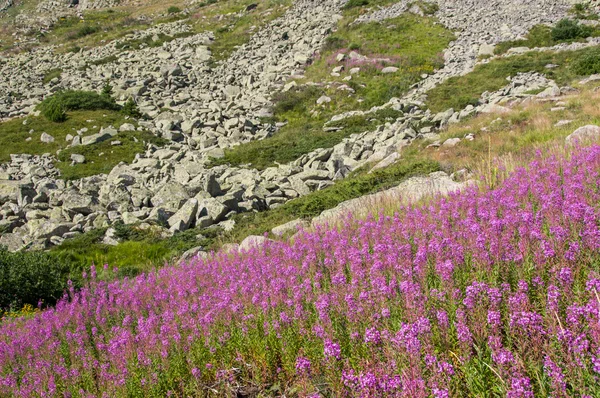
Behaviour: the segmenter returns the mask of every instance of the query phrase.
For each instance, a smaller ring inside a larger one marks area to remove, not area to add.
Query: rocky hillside
[[[599,72],[595,49],[599,44],[596,6],[560,0],[433,1],[347,0],[225,0],[170,3],[91,1],[24,1],[3,6],[0,96],[0,160],[0,243],[13,251],[68,247],[68,240],[93,236],[93,245],[114,246],[141,234],[172,240],[188,232],[179,252],[214,249],[217,242],[234,242],[252,233],[260,235],[283,223],[288,226],[276,231],[294,230],[304,220],[343,202],[397,184],[411,175],[440,171],[437,165],[396,174],[408,147],[451,148],[477,138],[474,133],[441,141],[448,128],[480,114],[505,113],[518,104],[549,99],[573,93],[572,83]],[[371,167],[383,175],[365,189],[351,190],[356,178],[369,179]],[[464,179],[469,170],[445,169],[455,179]],[[557,27],[568,19],[565,37]],[[300,202],[305,210],[287,212]],[[573,65],[585,57],[592,65]]]

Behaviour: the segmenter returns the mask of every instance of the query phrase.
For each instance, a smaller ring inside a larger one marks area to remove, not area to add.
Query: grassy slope
[[[530,30],[525,39],[505,42],[498,44],[495,49],[495,54],[505,54],[509,49],[517,47],[526,47],[530,48],[541,47],[550,47],[562,43],[584,42],[586,38],[582,37],[570,39],[555,39],[552,34],[552,28],[544,25],[536,25]],[[600,29],[597,27],[589,27],[589,37],[596,37],[600,35]]]
[[[322,125],[334,115],[349,110],[364,109],[383,104],[393,97],[401,96],[413,84],[421,79],[421,74],[428,73],[442,66],[441,52],[453,38],[452,34],[435,23],[431,18],[408,15],[378,23],[352,25],[348,23],[354,19],[354,13],[349,13],[341,23],[337,32],[330,37],[320,56],[306,71],[306,80],[322,85],[297,88],[275,96],[274,120],[289,122],[272,137],[262,140],[241,145],[226,151],[223,159],[218,160],[215,164],[249,165],[261,169],[280,163],[289,162],[317,148],[333,146],[349,135],[363,130],[351,127],[336,132],[323,132]],[[350,53],[352,48],[372,59],[388,59],[375,63],[357,62],[349,59],[341,63],[335,62],[336,54]],[[348,82],[343,81],[352,67],[360,67],[361,71]],[[333,67],[343,65],[346,70],[338,77],[332,77],[330,73]],[[398,72],[390,74],[382,74],[380,69],[385,66],[395,66],[400,68]],[[316,100],[323,95],[330,97],[332,102],[320,106],[316,105]],[[337,88],[344,82],[356,92],[352,94]],[[363,128],[370,123],[363,121]]]
[[[596,54],[598,50],[594,48],[587,48],[576,51],[566,51],[557,53],[551,52],[531,52],[521,55],[495,59],[487,63],[476,66],[473,72],[465,75],[451,78],[431,90],[427,94],[428,98],[427,105],[433,112],[443,111],[449,108],[461,109],[470,104],[477,104],[482,94],[486,91],[496,91],[507,84],[507,77],[514,76],[518,73],[531,71],[541,73],[554,80],[560,85],[568,84],[579,76],[571,67],[575,61],[589,54]],[[547,64],[559,65],[554,69],[546,69]]]
[[[16,154],[25,153],[35,155],[47,153],[55,154],[60,149],[58,166],[64,179],[74,179],[101,173],[107,173],[117,164],[122,161],[131,162],[136,154],[144,150],[144,142],[152,142],[160,145],[164,141],[147,132],[126,132],[120,133],[112,139],[95,145],[74,147],[66,149],[68,143],[65,139],[67,134],[76,135],[76,131],[85,127],[90,130],[84,136],[99,132],[102,127],[113,126],[118,129],[123,123],[129,122],[122,113],[115,111],[100,110],[96,111],[77,111],[69,112],[67,121],[60,123],[51,122],[43,117],[29,117],[11,120],[0,124],[0,162],[10,161],[10,154]],[[70,156],[73,152],[86,156],[86,163],[70,167]],[[44,131],[56,139],[51,143],[42,143],[40,137]],[[110,141],[118,140],[122,142],[122,146],[111,146]],[[31,136],[30,142],[25,140]],[[136,143],[134,137],[139,141]]]
[[[238,242],[250,235],[262,235],[274,227],[297,218],[309,218],[344,201],[365,195],[397,184],[410,176],[423,174],[442,169],[450,173],[465,168],[488,176],[492,185],[505,171],[500,170],[488,160],[496,158],[513,159],[515,164],[527,159],[537,150],[548,150],[563,142],[564,137],[580,126],[588,124],[600,124],[600,94],[586,89],[583,94],[568,100],[567,110],[560,112],[551,112],[552,104],[536,104],[515,109],[498,120],[498,115],[482,115],[453,126],[443,133],[441,139],[457,137],[462,138],[468,134],[476,134],[474,141],[463,140],[453,149],[427,148],[429,142],[415,142],[410,146],[403,149],[401,161],[397,164],[370,174],[368,167],[358,171],[349,177],[328,188],[289,202],[278,208],[264,212],[240,214],[236,218],[236,225],[231,232],[225,233],[213,229],[191,230],[167,240],[161,240],[151,235],[127,233],[134,240],[117,246],[109,246],[99,243],[100,233],[94,232],[73,240],[67,241],[52,251],[69,260],[77,272],[91,263],[100,264],[106,263],[120,268],[122,275],[129,275],[162,265],[187,249],[200,245],[207,249],[218,249],[222,244]],[[572,124],[561,127],[553,127],[556,122],[564,119],[574,120]],[[203,234],[204,238],[197,240],[196,234]],[[125,230],[135,228],[125,226]]]

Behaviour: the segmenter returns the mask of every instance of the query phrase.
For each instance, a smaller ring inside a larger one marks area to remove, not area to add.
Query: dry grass
[[[449,172],[466,169],[470,175],[472,181],[485,187],[495,187],[507,178],[516,168],[527,166],[537,151],[552,155],[568,157],[573,148],[564,144],[564,139],[577,128],[589,124],[600,124],[600,92],[591,87],[582,87],[579,94],[560,98],[566,109],[562,111],[550,111],[556,105],[556,101],[544,102],[534,102],[516,106],[507,114],[481,114],[471,119],[452,126],[441,133],[441,142],[449,138],[458,137],[462,139],[468,134],[474,134],[476,138],[472,141],[462,140],[455,148],[426,148],[431,142],[415,142],[402,150],[400,162],[418,159],[428,159],[437,161]],[[366,196],[358,199],[352,207],[342,214],[324,220],[331,226],[342,227],[349,211],[354,218],[361,219],[383,215],[391,216],[406,204],[423,205],[439,194],[434,190],[421,196],[409,198],[397,190],[391,190],[385,193]],[[555,126],[558,120],[573,120],[570,124],[560,127]]]

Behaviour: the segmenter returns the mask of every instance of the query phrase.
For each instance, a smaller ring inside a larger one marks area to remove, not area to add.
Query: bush
[[[343,9],[350,9],[352,8],[365,6],[369,5],[369,1],[367,0],[350,0],[344,5]]]
[[[595,74],[600,73],[600,50],[596,50],[585,54],[575,60],[572,66],[572,71],[578,75],[582,76]]]
[[[54,304],[62,295],[64,290],[67,286],[67,282],[70,270],[66,263],[59,261],[55,256],[42,252],[23,252],[11,253],[5,247],[0,247],[0,309],[21,309],[26,303],[36,306],[40,300],[45,304]]]
[[[568,19],[564,19],[559,21],[556,26],[552,30],[552,39],[555,41],[565,41],[588,37],[592,34],[592,28],[584,25],[582,25],[575,21]]]
[[[292,89],[286,92],[282,92],[276,93],[273,97],[273,102],[275,103],[274,110],[275,115],[290,111],[303,111],[308,103],[314,104],[321,92],[319,88],[312,86],[300,86]]]
[[[113,90],[112,85],[110,85],[108,81],[107,81],[103,87],[102,90],[101,94],[102,96],[111,97],[113,93]]]
[[[325,40],[325,42],[322,48],[323,53],[324,52],[335,51],[343,48],[347,45],[346,41],[341,38],[334,36],[328,36]]]
[[[66,113],[64,109],[60,103],[54,99],[50,99],[44,107],[42,111],[43,116],[50,121],[58,123],[63,122],[67,119]]]
[[[124,105],[121,110],[122,113],[131,117],[138,118],[138,119],[142,117],[143,116],[139,110],[136,103],[135,102],[132,98],[129,98],[127,102]]]
[[[62,69],[56,68],[57,69],[52,69],[47,72],[46,73],[42,79],[43,83],[46,84],[48,83],[55,78],[60,78],[60,77],[62,73]]]
[[[89,25],[84,25],[76,31],[72,32],[73,33],[68,34],[67,38],[71,40],[76,40],[95,33],[99,31],[100,29],[101,28]]]
[[[42,101],[37,107],[42,113],[46,117],[50,120],[55,121],[59,111],[66,112],[76,110],[119,110],[120,108],[110,96],[102,95],[95,92],[87,91],[82,91],[69,90],[58,92]]]
[[[181,9],[175,6],[170,6],[167,10],[168,14],[173,14],[181,12]]]

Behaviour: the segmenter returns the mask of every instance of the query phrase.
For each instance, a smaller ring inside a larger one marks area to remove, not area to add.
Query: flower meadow
[[[475,186],[419,206],[398,206],[396,215],[357,220],[347,217],[340,228],[302,232],[291,242],[272,242],[244,253],[223,253],[177,266],[168,266],[133,279],[107,282],[97,279],[93,268],[86,277],[87,287],[77,292],[72,289],[56,306],[27,318],[7,319],[0,324],[0,396],[37,397],[126,397],[246,396],[252,387],[264,395],[352,397],[600,397],[600,145],[554,157],[538,155],[527,167],[518,169],[492,190]]]

